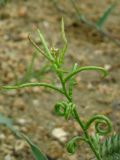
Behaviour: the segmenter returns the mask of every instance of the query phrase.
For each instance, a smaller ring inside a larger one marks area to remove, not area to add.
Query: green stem
[[[97,152],[95,147],[93,143],[92,144],[91,139],[86,129],[86,126],[82,120],[80,119],[77,111],[75,107],[73,111],[75,118],[81,127],[84,133],[85,138],[90,147],[96,156],[98,160],[102,160],[100,155],[99,152]]]
[[[65,83],[67,81],[73,76],[78,73],[82,71],[101,71],[104,75],[105,77],[108,73],[105,69],[101,67],[91,66],[84,66],[86,67],[81,67],[72,72],[73,73],[68,74],[68,76],[64,79]]]
[[[68,100],[69,101],[71,102],[72,100],[69,96],[68,92],[67,94],[66,85],[64,80],[64,76],[63,73],[60,68],[59,64],[58,64],[56,60],[56,65],[54,65],[54,68],[59,78],[62,85],[62,89],[63,93],[66,97]]]
[[[72,102],[73,103],[71,98],[67,92],[66,88],[66,84],[65,82],[77,73],[84,70],[98,70],[104,73],[105,76],[107,73],[103,68],[99,67],[92,66],[86,67],[82,67],[71,73],[65,78],[64,77],[63,73],[59,70],[58,72],[59,66],[56,62],[55,69],[57,72],[57,74],[60,80],[62,85],[62,89],[63,93],[68,100],[68,102]],[[99,153],[96,149],[94,145],[91,140],[91,138],[88,133],[86,125],[79,117],[79,115],[76,109],[76,106],[73,110],[73,115],[74,117],[81,127],[84,133],[84,134],[86,141],[87,142],[94,153],[97,159],[98,160],[102,160]]]
[[[64,94],[62,90],[50,84],[44,83],[25,83],[23,84],[11,86],[2,86],[2,89],[17,89],[21,88],[30,87],[41,86],[50,88],[55,90],[63,94]]]

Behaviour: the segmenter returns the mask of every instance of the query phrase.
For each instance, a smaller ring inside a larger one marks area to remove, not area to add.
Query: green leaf
[[[10,0],[0,0],[0,5],[4,5]]]
[[[33,154],[36,160],[48,160],[45,155],[41,152],[37,145],[33,144],[31,140],[25,135],[16,130],[13,126],[13,122],[12,119],[9,118],[4,116],[1,114],[0,115],[0,124],[5,125],[14,133],[17,137],[22,138],[28,143],[31,148]]]
[[[38,147],[38,146],[32,143],[32,141],[25,135],[23,134],[21,135],[23,139],[25,139],[27,143],[28,143],[31,148],[31,150],[35,158],[35,160],[49,160],[47,158],[41,151]]]
[[[12,129],[13,127],[13,123],[12,119],[5,116],[1,114],[0,115],[0,124],[5,125],[9,128]]]
[[[73,93],[73,89],[75,82],[74,76],[70,78],[72,79],[69,80],[69,96],[72,98]],[[77,68],[77,63],[75,63],[73,67],[71,72],[74,72]]]
[[[62,19],[61,24],[61,31],[63,40],[65,44],[67,44],[67,40],[65,34],[64,21],[63,17]]]
[[[116,3],[114,3],[110,5],[99,19],[97,23],[96,24],[99,29],[101,29],[107,20],[113,10],[116,6]]]
[[[47,43],[43,35],[39,29],[38,28],[38,33],[44,48],[45,53],[52,62],[54,60],[52,54],[51,56],[51,52],[50,52],[48,47],[47,44]]]
[[[100,153],[103,160],[120,160],[120,134],[116,135],[114,135],[110,137],[107,138],[101,145]]]
[[[65,54],[67,49],[68,43],[67,45],[67,40],[65,34],[64,21],[62,17],[61,26],[61,30],[62,38],[64,43],[64,47],[63,48],[60,52],[60,64],[62,64],[64,59]]]
[[[31,61],[27,69],[27,71],[21,83],[23,83],[27,82],[31,79],[33,71],[34,63],[37,56],[37,52],[35,52],[32,57]]]

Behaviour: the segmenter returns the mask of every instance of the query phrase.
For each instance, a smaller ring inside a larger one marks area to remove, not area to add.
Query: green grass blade
[[[104,25],[111,13],[116,6],[116,3],[114,3],[110,5],[105,11],[102,16],[101,16],[96,24],[99,29],[101,29]]]
[[[64,46],[60,54],[60,62],[62,65],[64,58],[67,48],[67,45],[68,47],[66,36],[65,34],[64,21],[62,17],[61,26],[61,31],[62,37],[64,44]]]
[[[25,135],[16,130],[13,126],[13,122],[12,119],[9,118],[4,116],[5,115],[0,114],[0,124],[5,125],[18,137],[23,139],[26,140],[26,141],[29,145],[32,151],[33,155],[35,158],[35,160],[49,160],[47,158],[41,151],[38,147],[37,145],[33,144],[31,140]]]
[[[26,135],[23,134],[21,135],[24,140],[26,140],[26,141],[29,145],[33,154],[35,158],[35,160],[48,160],[46,156],[42,153],[38,146],[33,143]]]
[[[72,99],[73,93],[73,89],[75,82],[74,76],[70,78],[72,79],[69,80],[69,95]],[[74,72],[77,68],[77,63],[75,63],[73,67],[71,72]]]
[[[0,0],[0,6],[3,5],[4,5],[8,2],[10,1],[8,0]]]
[[[35,52],[32,57],[31,61],[27,69],[27,71],[21,83],[23,83],[27,82],[31,79],[34,65],[35,60],[37,56],[37,52]]]
[[[63,40],[65,44],[67,44],[67,40],[65,34],[64,21],[63,17],[62,19],[61,24],[61,31]]]
[[[44,48],[45,53],[50,60],[53,61],[54,60],[53,56],[52,56],[50,51],[48,47],[45,39],[43,35],[39,29],[38,28],[38,33]]]
[[[13,127],[13,123],[12,119],[5,116],[1,114],[0,115],[0,124],[5,125],[9,128],[12,129]]]

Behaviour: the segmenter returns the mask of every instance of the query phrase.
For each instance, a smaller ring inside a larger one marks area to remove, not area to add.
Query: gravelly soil
[[[87,72],[79,74],[76,78],[77,84],[74,93],[74,99],[78,106],[79,113],[84,120],[86,120],[92,115],[97,113],[107,115],[113,122],[116,133],[120,131],[119,123],[120,111],[120,47],[105,37],[102,37],[96,30],[77,20],[75,14],[74,10],[68,0],[64,1],[60,0],[57,7],[49,0],[44,1],[40,0],[32,0],[26,1],[20,0],[16,1],[14,0],[5,6],[0,8],[0,81],[1,85],[15,84],[17,80],[22,80],[30,63],[34,50],[27,37],[29,33],[39,45],[40,43],[39,38],[36,32],[36,27],[39,27],[44,33],[50,45],[50,46],[61,47],[63,44],[60,35],[60,24],[61,16],[64,16],[66,34],[68,39],[69,47],[65,62],[66,62],[67,70],[76,61],[80,66],[91,65],[95,65],[104,67],[109,70],[110,74],[104,79],[97,72]],[[80,149],[72,156],[68,154],[64,146],[66,141],[72,136],[82,134],[82,132],[78,125],[72,120],[66,121],[54,114],[54,105],[59,101],[63,100],[62,96],[47,89],[35,87],[37,88],[29,88],[11,91],[1,91],[0,98],[0,113],[13,118],[16,128],[28,135],[35,143],[39,145],[46,154],[53,158],[61,160],[74,160],[78,159],[82,160],[86,160],[90,159],[91,155],[87,146],[80,142]],[[16,138],[6,127],[1,126],[0,135],[0,160],[32,160],[34,159],[31,154],[29,148],[25,142]],[[81,2],[77,2],[80,9],[86,16],[89,19],[95,22],[109,4],[113,2],[112,0],[106,1],[85,1],[81,0]],[[118,39],[120,39],[120,16],[119,18],[120,10],[120,5],[118,5],[109,18],[105,26],[105,30]],[[46,75],[41,74],[38,79],[32,76],[31,81],[43,81],[48,82],[54,80],[59,84],[50,70]],[[64,142],[60,141],[51,134],[55,128],[61,128],[68,134]],[[34,68],[34,72],[35,72],[47,65],[47,62],[42,56],[38,56]],[[89,131],[93,134],[93,128]]]

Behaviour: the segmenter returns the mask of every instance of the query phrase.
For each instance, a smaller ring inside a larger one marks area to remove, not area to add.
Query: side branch
[[[91,66],[84,66],[86,67],[81,67],[75,70],[75,71],[71,73],[67,76],[66,77],[64,80],[66,82],[67,81],[73,76],[82,71],[98,71],[102,72],[104,77],[108,75],[108,73],[105,69],[101,67]]]
[[[58,91],[58,92],[63,94],[63,91],[60,89],[50,84],[44,83],[26,83],[18,85],[15,85],[11,86],[13,85],[9,86],[3,86],[0,88],[5,89],[18,89],[28,87],[32,87],[41,86],[53,89],[54,90]]]

